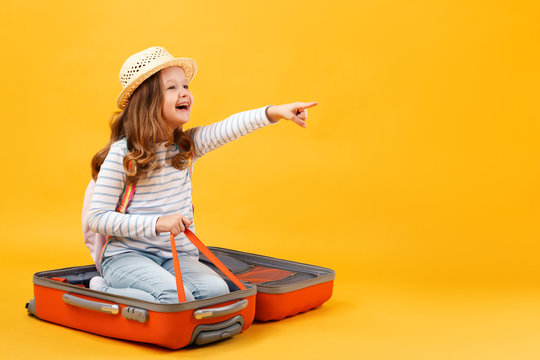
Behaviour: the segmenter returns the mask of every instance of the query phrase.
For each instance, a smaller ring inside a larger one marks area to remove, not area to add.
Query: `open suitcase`
[[[202,345],[233,336],[249,328],[255,318],[262,321],[277,320],[318,307],[331,297],[333,287],[334,271],[330,269],[221,248],[213,248],[209,256],[201,255],[201,260],[214,268],[228,283],[231,293],[217,297],[176,304],[159,304],[100,292],[88,288],[90,279],[98,274],[94,265],[39,272],[33,275],[34,297],[27,305],[28,312],[40,319],[77,329],[109,337],[154,344],[172,349],[176,349],[192,344]],[[224,275],[220,268],[208,259],[214,255],[246,286],[242,289]]]

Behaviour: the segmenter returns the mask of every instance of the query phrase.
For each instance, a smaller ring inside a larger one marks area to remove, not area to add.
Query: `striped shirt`
[[[156,234],[156,222],[160,216],[180,213],[193,221],[191,175],[189,169],[179,170],[171,166],[171,159],[179,152],[174,144],[167,147],[165,143],[158,144],[156,155],[161,168],[150,172],[136,184],[135,193],[124,214],[115,211],[125,184],[125,174],[123,166],[123,158],[126,153],[127,144],[125,138],[112,144],[98,175],[88,214],[88,222],[92,231],[112,236],[105,252],[106,257],[130,251],[136,251],[156,255],[166,259],[172,258],[169,233]],[[193,139],[195,147],[193,157],[194,161],[208,152],[255,130],[271,124],[265,115],[266,107],[235,114],[224,120],[207,126],[191,128],[185,132]],[[197,248],[182,233],[176,236],[176,244],[179,255],[198,257]],[[189,229],[195,231],[194,222]]]

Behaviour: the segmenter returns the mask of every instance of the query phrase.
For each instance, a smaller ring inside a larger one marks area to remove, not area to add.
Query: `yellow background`
[[[540,279],[538,232],[540,33],[540,3],[533,1],[306,1],[4,1],[0,2],[1,78],[0,96],[2,173],[0,177],[1,301],[0,349],[6,358],[151,358],[155,356],[237,359],[260,358],[474,359],[539,359]],[[195,99],[190,126],[209,124],[246,109],[295,101],[318,101],[320,105],[310,110],[307,130],[283,121],[207,155],[196,164],[193,181],[198,236],[208,244],[320,265],[337,270],[334,297],[320,309],[276,323],[256,324],[245,333],[220,344],[175,352],[99,337],[42,322],[26,315],[23,304],[33,297],[32,274],[39,271],[91,263],[80,231],[80,208],[90,173],[89,160],[109,139],[108,121],[121,88],[116,76],[126,57],[151,45],[163,45],[175,56],[194,57],[200,69],[191,86]]]

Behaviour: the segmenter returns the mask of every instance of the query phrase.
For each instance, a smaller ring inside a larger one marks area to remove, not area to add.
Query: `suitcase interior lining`
[[[40,272],[35,275],[43,278],[56,278],[65,279],[69,284],[74,285],[81,285],[89,289],[89,283],[92,277],[99,275],[95,267],[90,265],[91,266],[86,266],[55,270]]]
[[[61,279],[65,279],[70,285],[83,286],[88,289],[90,281],[94,276],[98,276],[99,274],[94,266],[83,266],[74,268],[62,269],[42,272],[35,274],[39,277],[53,279],[54,280],[61,281]],[[230,292],[241,290],[230,279],[226,278],[223,274],[219,273],[223,278],[227,284],[229,288]]]
[[[285,267],[272,264],[259,264],[254,261],[250,261],[222,253],[217,249],[211,249],[218,259],[224,263],[230,271],[236,275],[241,280],[259,286],[273,286],[288,285],[317,278],[317,274],[300,271],[297,269],[285,268]],[[205,257],[201,254],[199,260],[223,276],[219,270]]]

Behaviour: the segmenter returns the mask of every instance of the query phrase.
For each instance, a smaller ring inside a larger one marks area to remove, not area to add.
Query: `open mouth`
[[[187,110],[189,109],[189,105],[187,104],[183,104],[175,107],[177,108],[175,109],[182,110]]]

